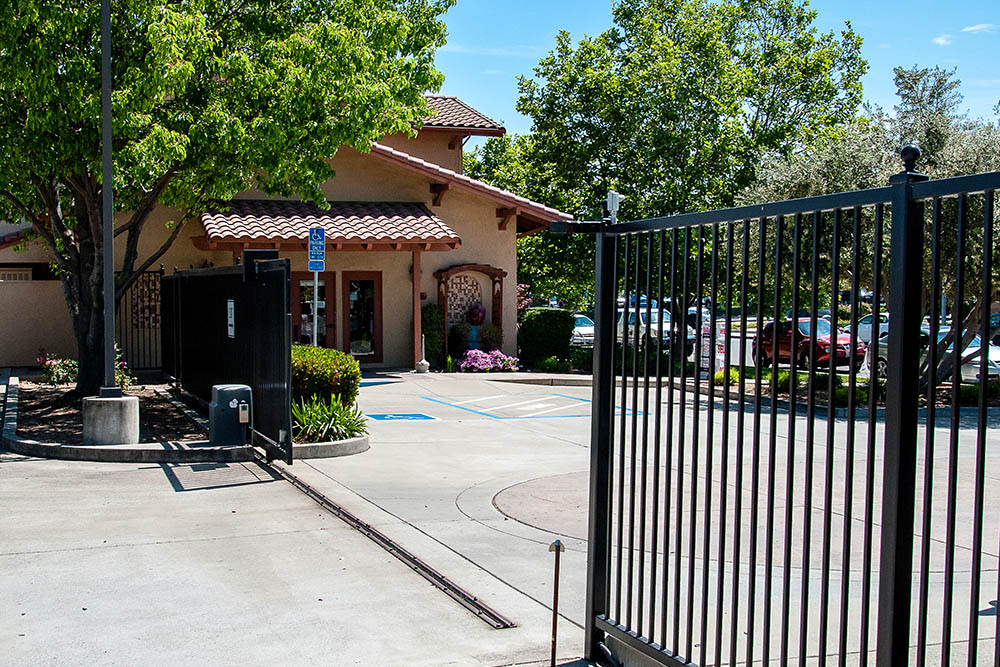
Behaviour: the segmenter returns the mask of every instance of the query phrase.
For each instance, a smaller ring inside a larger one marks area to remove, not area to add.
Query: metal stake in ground
[[[557,640],[558,606],[560,557],[561,552],[565,551],[565,547],[560,540],[556,540],[549,546],[549,551],[554,553],[554,575],[553,598],[552,638],[551,641],[551,655],[550,666],[555,667],[556,662]]]

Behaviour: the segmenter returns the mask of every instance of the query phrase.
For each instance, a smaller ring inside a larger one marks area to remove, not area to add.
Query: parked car
[[[635,340],[635,325],[638,316],[640,346],[644,346],[647,337],[655,344],[656,336],[661,336],[665,350],[669,344],[673,330],[670,313],[666,310],[662,311],[663,321],[661,326],[659,309],[652,309],[649,313],[649,321],[647,321],[647,311],[641,308],[637,314],[635,310],[629,310],[628,329],[626,334],[623,324],[625,312],[619,310],[617,322],[617,339],[620,343],[626,337],[626,346]],[[693,353],[695,342],[695,331],[687,325],[686,330],[687,343],[684,353],[686,357]]]
[[[857,338],[866,343],[870,343],[872,339],[873,319],[873,315],[869,314],[859,319],[857,323]],[[880,336],[888,331],[889,319],[888,313],[884,312],[880,312],[877,326],[878,332],[878,336]],[[853,325],[847,325],[842,329],[849,333],[853,330]]]
[[[872,345],[867,356],[867,364],[870,370],[873,364],[878,377],[885,378],[888,370],[888,333],[881,335],[877,345]],[[979,381],[981,365],[979,354],[962,364],[961,371],[961,381],[967,383],[975,383]],[[988,357],[987,376],[991,380],[1000,378],[1000,346],[989,344],[988,349]],[[981,349],[981,337],[977,334],[962,354],[963,358],[976,353]],[[926,329],[921,329],[921,364],[924,360],[928,352],[928,344],[930,340],[930,331]],[[951,329],[944,327],[938,330],[937,338],[938,342],[942,341]],[[947,351],[954,350],[954,344],[948,346]]]
[[[587,347],[592,347],[594,342],[594,323],[591,318],[581,313],[574,314],[575,319],[575,323],[573,331],[571,335],[570,344],[574,346]]]
[[[815,348],[815,362],[819,368],[829,365],[832,356],[836,365],[846,365],[852,363],[859,367],[865,360],[866,345],[859,340],[852,353],[850,336],[839,330],[833,336],[833,328],[828,320],[820,319],[816,320],[816,335],[812,335],[812,323],[810,317],[777,322],[777,337],[775,333],[775,322],[769,322],[753,339],[753,355],[759,366],[768,366],[776,353],[778,360],[803,366],[807,366],[810,360],[810,351]],[[793,326],[798,328],[794,351],[792,347],[792,334]]]

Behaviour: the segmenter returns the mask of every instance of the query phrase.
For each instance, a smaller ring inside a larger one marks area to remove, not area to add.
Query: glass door
[[[314,282],[312,272],[292,272],[292,339],[294,343],[311,345],[314,322],[313,311]],[[332,272],[319,273],[316,296],[317,310],[315,321],[318,347],[334,347],[336,340],[333,334],[335,328],[333,314],[334,304],[330,298],[334,293],[334,276]]]
[[[345,316],[346,349],[361,363],[372,362],[381,362],[383,358],[382,337],[381,272],[344,272],[343,277],[343,305]]]

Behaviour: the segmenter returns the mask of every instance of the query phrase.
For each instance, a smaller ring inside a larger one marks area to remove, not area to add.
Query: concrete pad
[[[0,534],[5,535],[0,551],[0,624],[5,663],[24,665],[65,664],[177,664],[490,665],[543,663],[549,654],[549,626],[525,615],[522,627],[494,631],[370,541],[321,509],[286,482],[275,479],[253,464],[187,466],[72,463],[34,460],[5,454],[0,459]],[[578,641],[563,640],[560,662],[576,657]]]

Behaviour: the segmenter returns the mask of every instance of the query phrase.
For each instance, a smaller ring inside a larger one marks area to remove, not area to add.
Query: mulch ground
[[[49,385],[22,379],[19,385],[18,435],[33,440],[66,444],[82,444],[82,412],[80,399],[71,396],[72,385]],[[125,393],[139,398],[140,430],[140,443],[168,441],[204,440],[208,437],[181,412],[169,402],[159,396],[153,389],[169,390],[169,385],[143,385],[130,388]]]

